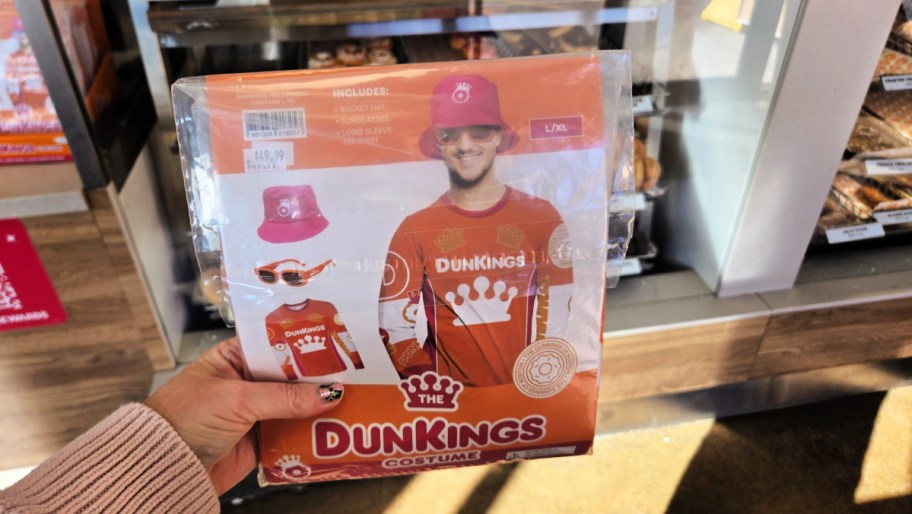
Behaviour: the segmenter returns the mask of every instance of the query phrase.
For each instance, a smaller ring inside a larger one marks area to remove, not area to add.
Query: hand
[[[170,423],[198,457],[207,471],[218,494],[222,494],[242,479],[255,467],[257,460],[256,435],[252,429],[255,421],[271,419],[292,419],[313,417],[336,406],[343,393],[342,384],[317,385],[296,383],[252,382],[244,380],[242,374],[244,367],[240,343],[236,337],[222,342],[202,355],[185,369],[171,379],[145,401],[146,405],[156,411]]]

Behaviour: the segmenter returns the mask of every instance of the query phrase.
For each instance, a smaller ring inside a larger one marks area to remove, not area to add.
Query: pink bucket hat
[[[431,126],[424,131],[419,141],[419,149],[423,155],[435,159],[442,159],[436,140],[435,129],[480,125],[495,125],[501,127],[501,141],[496,151],[501,152],[512,148],[519,140],[518,135],[503,121],[500,110],[497,86],[485,77],[478,75],[460,75],[447,77],[438,82],[433,91],[431,99]]]
[[[256,232],[262,240],[272,243],[280,243],[297,242],[311,238],[322,232],[329,224],[319,209],[313,189],[308,185],[301,186],[274,186],[263,190],[264,220]]]

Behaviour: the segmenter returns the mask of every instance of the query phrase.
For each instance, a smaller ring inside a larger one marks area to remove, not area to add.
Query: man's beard
[[[448,168],[449,179],[451,186],[460,189],[471,189],[478,185],[491,171],[493,167],[493,162],[484,169],[481,174],[472,179],[466,179],[459,174],[458,172],[451,168]]]

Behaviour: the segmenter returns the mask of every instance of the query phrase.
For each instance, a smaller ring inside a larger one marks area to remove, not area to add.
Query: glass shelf
[[[440,0],[417,2],[388,1],[372,2],[297,3],[277,2],[240,5],[205,4],[182,2],[163,2],[150,5],[148,17],[151,30],[157,33],[159,43],[162,48],[177,48],[205,45],[338,39],[357,37],[383,37],[526,29],[564,26],[643,22],[656,20],[661,2],[608,2],[571,0],[545,3],[507,1],[473,4]]]

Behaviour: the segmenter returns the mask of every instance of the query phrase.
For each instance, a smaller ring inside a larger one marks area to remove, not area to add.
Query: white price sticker
[[[635,194],[635,208],[638,212],[646,209],[646,195],[641,192]]]
[[[638,258],[628,258],[623,261],[620,271],[620,276],[627,276],[638,275],[642,273],[643,269],[642,264]]]
[[[890,75],[881,77],[881,80],[884,90],[889,91],[899,91],[912,89],[912,75]]]
[[[872,176],[881,175],[907,174],[912,173],[912,159],[877,159],[865,161],[865,165],[867,174]]]
[[[874,213],[874,216],[881,225],[892,225],[908,223],[912,223],[912,209],[902,209],[900,210],[880,211]]]
[[[294,145],[290,142],[257,142],[249,149],[243,150],[245,172],[263,172],[286,171],[288,167],[294,165]]]
[[[641,114],[650,113],[656,110],[653,102],[651,96],[647,95],[641,96],[634,96],[632,99],[632,112],[635,114]]]
[[[870,224],[855,225],[851,226],[834,228],[826,230],[826,235],[827,239],[830,244],[835,244],[867,239],[880,238],[885,236],[883,226],[878,223],[868,223]]]

